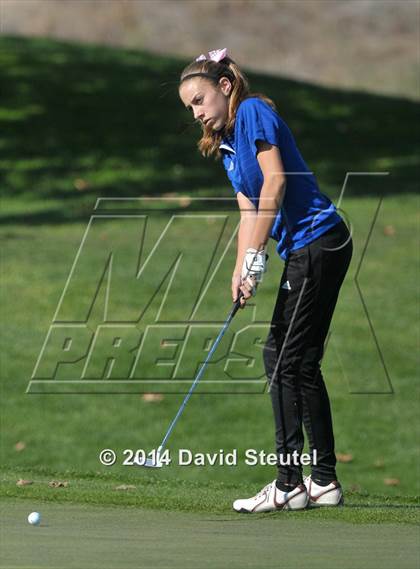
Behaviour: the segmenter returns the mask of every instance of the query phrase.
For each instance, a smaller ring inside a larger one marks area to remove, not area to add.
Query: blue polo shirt
[[[257,140],[265,141],[279,148],[286,176],[286,189],[282,206],[274,222],[270,237],[278,242],[276,250],[285,261],[290,252],[304,247],[341,221],[334,205],[328,197],[320,192],[315,176],[309,170],[300,153],[290,129],[277,113],[263,100],[257,97],[250,97],[241,102],[237,110],[234,133],[224,138],[220,146],[223,164],[235,193],[242,192],[258,209],[260,193],[263,183],[263,175],[257,159]]]

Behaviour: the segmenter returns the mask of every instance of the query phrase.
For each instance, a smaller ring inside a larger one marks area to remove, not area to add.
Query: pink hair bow
[[[219,62],[224,59],[227,55],[227,48],[222,48],[224,49],[215,50],[208,52],[209,58],[211,60],[217,62]],[[197,57],[195,61],[198,61],[207,60],[207,59],[206,55],[202,54],[198,57]]]

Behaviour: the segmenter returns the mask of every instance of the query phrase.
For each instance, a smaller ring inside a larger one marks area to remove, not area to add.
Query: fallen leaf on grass
[[[379,469],[384,467],[384,460],[382,459],[377,459],[373,464],[374,467]]]
[[[116,490],[135,490],[136,488],[136,486],[134,485],[129,485],[123,484],[113,488]]]
[[[190,198],[186,196],[184,197],[180,197],[179,202],[180,206],[186,208],[184,207],[188,207],[191,203],[191,198]]]
[[[397,478],[385,478],[384,480],[384,484],[388,486],[397,486],[400,484],[400,480]]]
[[[61,481],[53,480],[48,483],[49,488],[50,487],[55,487],[53,488],[62,487],[68,487],[69,485],[68,481]]]
[[[384,235],[387,236],[394,236],[396,232],[394,226],[392,225],[386,225],[383,230]]]
[[[18,486],[24,486],[33,484],[33,481],[30,480],[20,479],[16,482],[17,487]]]
[[[142,396],[143,401],[148,402],[158,402],[162,400],[164,398],[162,394],[156,393],[144,393]]]
[[[336,456],[338,462],[343,463],[348,463],[353,461],[353,455],[349,453],[337,453]]]
[[[81,178],[78,178],[74,180],[74,187],[79,191],[81,191],[86,190],[89,186],[88,182],[85,180]]]
[[[23,451],[26,447],[26,446],[25,442],[22,441],[18,441],[14,446],[15,451],[19,452]]]

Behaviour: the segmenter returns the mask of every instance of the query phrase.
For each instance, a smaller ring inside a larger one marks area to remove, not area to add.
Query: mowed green
[[[310,569],[380,569],[414,569],[418,567],[418,529],[414,526],[399,524],[374,525],[370,524],[360,526],[343,522],[322,520],[314,525],[310,510],[294,516],[286,512],[254,516],[227,514],[200,514],[160,511],[129,507],[105,507],[68,504],[57,504],[8,500],[2,504],[2,568],[29,569],[47,568],[122,569],[129,567],[167,569],[171,568],[200,569],[228,567],[234,569],[247,568],[276,567]],[[31,526],[25,521],[30,508],[43,514],[39,527]]]

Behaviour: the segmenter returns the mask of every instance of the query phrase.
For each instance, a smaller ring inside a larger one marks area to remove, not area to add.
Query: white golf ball
[[[29,514],[27,519],[28,519],[29,524],[34,525],[39,525],[40,521],[41,521],[41,517],[40,513],[36,512],[33,512]]]

